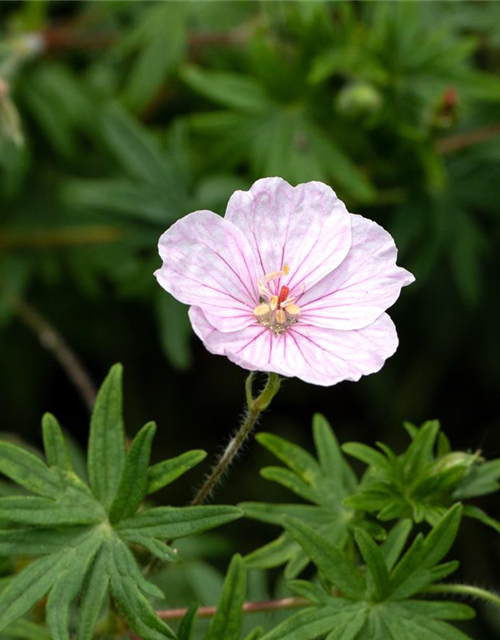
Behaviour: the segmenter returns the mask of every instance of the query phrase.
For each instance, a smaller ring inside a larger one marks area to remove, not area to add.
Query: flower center
[[[279,288],[272,282],[289,273],[289,267],[285,264],[281,271],[273,272],[265,275],[264,282],[258,279],[258,286],[260,297],[260,303],[253,311],[254,316],[259,324],[268,328],[276,335],[280,335],[284,333],[289,326],[297,322],[301,311],[300,307],[295,304],[296,297],[289,295],[290,290],[285,284]]]

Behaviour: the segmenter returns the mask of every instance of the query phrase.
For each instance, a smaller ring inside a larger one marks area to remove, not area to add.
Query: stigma
[[[298,321],[301,311],[300,307],[295,304],[296,297],[290,295],[289,287],[285,285],[278,286],[274,285],[274,291],[272,291],[269,285],[273,280],[278,280],[284,275],[289,274],[289,267],[285,264],[282,270],[266,274],[263,281],[258,280],[258,288],[260,296],[260,304],[254,308],[253,314],[258,323],[268,328],[276,335],[282,335],[290,326]]]

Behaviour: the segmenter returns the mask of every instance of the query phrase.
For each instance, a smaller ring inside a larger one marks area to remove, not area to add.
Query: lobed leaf
[[[47,461],[50,467],[55,467],[71,473],[72,468],[69,450],[66,444],[63,432],[56,418],[51,413],[45,413],[42,419],[42,428],[44,448]]]
[[[88,469],[90,485],[95,495],[108,510],[111,505],[116,494],[126,456],[125,447],[125,438],[122,411],[122,368],[121,364],[116,364],[111,369],[99,391],[91,418],[88,451]]]
[[[6,442],[0,442],[0,472],[8,477],[15,482],[31,491],[47,498],[57,498],[61,493],[61,485],[59,477],[53,470],[49,469],[39,457],[32,453],[16,445]]]
[[[342,591],[346,598],[360,600],[364,598],[366,586],[363,576],[357,566],[341,551],[313,529],[298,519],[286,518],[285,523],[286,529],[299,544],[327,578]]]
[[[157,507],[145,510],[132,517],[121,521],[118,525],[117,529],[124,532],[133,531],[155,538],[174,539],[185,537],[197,533],[225,524],[242,516],[243,512],[239,508],[228,506],[194,506],[181,508],[169,507]]]
[[[206,452],[201,450],[192,450],[171,459],[161,462],[150,467],[148,471],[148,481],[146,490],[147,494],[153,493],[168,485],[206,458]]]
[[[152,442],[157,426],[152,422],[145,425],[134,438],[124,464],[116,495],[110,508],[110,522],[115,523],[134,514],[141,504],[146,494],[148,471]]]
[[[246,591],[246,572],[244,563],[240,555],[235,555],[229,567],[225,580],[221,596],[217,606],[217,612],[211,621],[206,635],[204,640],[239,640],[242,625],[243,615],[242,609]]]

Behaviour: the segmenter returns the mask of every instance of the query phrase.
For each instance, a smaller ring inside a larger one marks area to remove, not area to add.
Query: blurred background
[[[160,289],[151,273],[160,265],[156,247],[159,236],[173,221],[198,208],[222,213],[234,189],[247,189],[256,178],[279,175],[294,184],[314,179],[330,184],[351,210],[378,222],[395,235],[400,263],[418,278],[390,312],[399,330],[400,348],[378,375],[324,389],[288,379],[260,426],[309,447],[311,414],[319,410],[328,417],[341,440],[384,441],[397,448],[407,445],[401,422],[439,418],[455,449],[482,450],[487,458],[500,456],[500,352],[498,336],[500,299],[500,2],[123,2],[45,1],[0,3],[0,431],[38,446],[42,412],[52,410],[80,445],[87,437],[89,396],[116,360],[125,363],[125,413],[130,435],[151,418],[160,425],[154,456],[158,459],[198,446],[217,453],[241,416],[245,372],[224,359],[207,353],[191,332],[185,308]],[[499,538],[480,524],[466,523],[458,551],[468,582],[499,586]],[[253,443],[218,496],[220,502],[266,499],[287,502],[291,496],[257,476],[259,468],[272,459]],[[246,523],[235,526],[226,548],[236,550],[235,536],[244,536],[243,552],[271,539],[276,531]],[[206,565],[190,582],[208,601],[221,578]],[[494,621],[486,610],[483,620],[468,627],[478,640],[491,638]],[[164,500],[181,504],[194,490],[184,482]],[[480,505],[499,518],[500,507],[495,497]],[[206,551],[217,555],[221,543],[207,540]],[[190,474],[193,484],[199,483],[206,466]],[[76,354],[91,383],[80,370],[67,346]]]

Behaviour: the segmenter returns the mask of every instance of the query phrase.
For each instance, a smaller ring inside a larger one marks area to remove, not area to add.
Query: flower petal
[[[397,250],[391,235],[376,223],[358,215],[352,215],[352,245],[344,261],[331,273],[302,295],[296,302],[302,309],[301,317],[304,321],[318,326],[336,329],[358,329],[370,325],[382,313],[396,301],[400,294],[401,288],[413,282],[415,277],[404,269],[396,266]]]
[[[277,368],[273,360],[274,345],[280,338],[274,335],[269,329],[255,323],[238,331],[227,333],[223,333],[213,326],[208,320],[202,309],[198,307],[191,307],[189,311],[189,317],[196,335],[201,339],[209,352],[218,355],[224,355],[237,364],[250,371],[275,372],[285,375],[281,369]]]
[[[283,277],[280,284],[286,284],[291,290],[305,284],[308,289],[337,267],[347,255],[351,242],[350,216],[345,207],[330,187],[320,182],[310,182],[293,187],[281,178],[266,178],[257,181],[248,192],[236,191],[228,202],[225,219],[235,224],[247,236],[260,268],[260,276],[282,270],[286,263],[290,268],[289,275]]]
[[[253,309],[258,304],[259,296],[257,289],[257,268],[252,250],[243,233],[232,223],[209,211],[198,211],[188,215],[175,223],[160,237],[159,250],[164,265],[154,273],[161,286],[183,303],[202,307],[207,317],[215,323],[220,331],[233,331],[254,322]]]
[[[222,333],[212,326],[200,308],[191,307],[189,314],[194,330],[211,353],[227,356],[230,360],[248,370],[256,370],[266,372],[275,372],[288,377],[297,377],[307,382],[323,386],[333,385],[343,380],[357,380],[363,375],[367,375],[380,370],[386,359],[396,351],[398,340],[394,324],[388,315],[384,313],[371,326],[355,331],[339,331],[310,326],[299,323],[280,336],[276,336],[268,329],[256,324],[231,333]]]
[[[277,342],[273,360],[276,369],[282,369],[285,375],[298,377],[307,382],[323,386],[333,385],[344,380],[357,381],[362,375],[366,375],[379,371],[387,358],[394,354],[399,344],[394,324],[388,315],[384,313],[370,326],[357,330],[338,331],[298,323],[280,337],[284,339]]]

